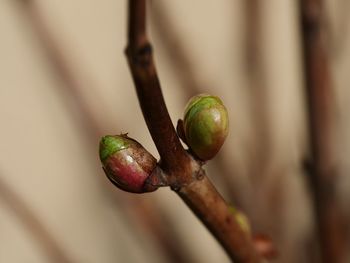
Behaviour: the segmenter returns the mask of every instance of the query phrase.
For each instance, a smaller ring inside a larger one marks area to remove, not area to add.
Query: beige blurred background
[[[170,189],[161,189],[154,193],[142,195],[123,193],[109,184],[100,167],[97,153],[99,136],[127,132],[156,156],[158,156],[143,119],[123,52],[126,45],[126,0],[77,0],[73,1],[51,0],[0,0],[0,147],[0,262],[72,262],[76,263],[141,262],[230,262],[222,249],[179,198]],[[254,231],[270,234],[281,253],[276,262],[309,262],[314,230],[313,212],[302,163],[308,150],[301,61],[298,1],[286,0],[257,1],[259,9],[251,11],[245,0],[193,1],[168,1],[154,0],[150,2],[149,26],[150,37],[154,47],[157,67],[168,108],[174,124],[180,118],[187,100],[197,92],[211,93],[222,97],[229,111],[231,128],[229,137],[218,157],[207,167],[208,174],[229,202],[236,202],[250,217]],[[338,183],[339,202],[349,218],[350,157],[350,91],[348,87],[350,63],[348,2],[344,0],[327,0],[325,14],[327,41],[335,90],[335,143],[340,177]]]

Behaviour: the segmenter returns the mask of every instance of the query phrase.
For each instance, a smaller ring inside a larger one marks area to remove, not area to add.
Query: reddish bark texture
[[[305,72],[305,80],[309,119],[309,130],[311,157],[310,170],[310,184],[313,194],[318,234],[320,245],[322,258],[322,262],[343,262],[345,239],[344,223],[342,219],[340,208],[337,202],[335,189],[337,180],[337,173],[333,147],[334,145],[334,135],[332,129],[334,126],[332,110],[334,110],[334,102],[330,66],[327,55],[323,16],[323,2],[320,0],[305,0],[300,2],[301,21],[303,41],[303,53]]]
[[[146,32],[146,5],[145,0],[129,0],[128,44],[126,53],[140,104],[145,120],[154,142],[161,157],[161,166],[168,176],[169,185],[174,189],[223,246],[230,257],[236,262],[260,262],[260,259],[254,248],[250,238],[242,231],[239,225],[229,211],[226,203],[205,175],[200,165],[184,150],[176,133],[167,110],[154,64],[152,56],[152,48],[147,39]]]

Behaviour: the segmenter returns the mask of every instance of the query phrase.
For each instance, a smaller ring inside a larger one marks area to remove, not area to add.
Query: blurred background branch
[[[62,100],[69,99],[73,106],[68,107],[74,116],[74,110],[77,111],[76,118],[81,130],[87,137],[86,142],[92,143],[89,147],[94,148],[96,142],[103,133],[104,129],[101,124],[103,120],[99,119],[94,109],[90,107],[84,96],[84,92],[94,92],[96,88],[93,80],[93,76],[89,75],[82,65],[76,68],[69,53],[54,32],[50,31],[45,15],[36,1],[28,0],[17,0],[22,6],[24,13],[33,27],[49,60],[52,64],[54,72],[61,78],[64,84],[60,87],[65,88],[64,92],[68,96],[62,96]],[[148,233],[154,237],[162,251],[163,251],[169,262],[186,262],[186,251],[177,240],[177,235],[171,226],[171,221],[167,220],[164,214],[160,220],[161,212],[157,207],[157,203],[154,199],[151,206],[149,199],[135,198],[129,195],[124,195],[114,190],[106,193],[124,213],[127,218],[133,217]],[[164,227],[161,222],[166,222],[169,227]],[[106,119],[108,115],[108,110],[104,110]],[[98,94],[92,95],[99,101]],[[105,181],[102,187],[106,187]],[[18,201],[12,204],[20,204]],[[58,262],[70,262],[62,260]],[[49,245],[54,242],[48,242]],[[110,116],[109,120],[113,119]]]
[[[310,159],[310,167],[309,171],[310,187],[314,200],[315,214],[317,226],[317,236],[319,237],[321,257],[322,262],[344,262],[346,240],[345,236],[346,232],[345,219],[344,214],[341,210],[337,200],[338,166],[336,159],[334,135],[335,111],[334,92],[326,43],[324,12],[323,1],[319,0],[300,1],[300,7],[302,31],[304,64],[305,74],[305,85],[308,109],[310,150],[311,154]]]
[[[76,262],[231,262],[227,256],[185,206],[166,189],[139,198],[116,191],[102,175],[97,156],[98,137],[107,133],[129,132],[154,154],[156,150],[147,131],[132,88],[132,82],[122,51],[126,43],[126,1],[97,2],[92,0],[63,1],[52,0],[0,1],[0,30],[2,37],[0,48],[0,117],[3,121],[0,133],[0,165],[3,169],[2,180],[16,196],[22,198],[23,210],[31,213],[45,233],[41,235],[22,212],[16,212],[21,206],[3,196],[8,190],[2,190],[0,206],[1,237],[0,262],[41,262],[70,260]],[[327,233],[332,237],[323,244],[346,237],[340,247],[328,246],[326,252],[337,254],[333,261],[350,258],[349,228],[350,212],[348,206],[350,181],[348,157],[350,153],[349,125],[350,99],[348,70],[350,66],[349,21],[346,17],[348,2],[343,0],[324,1],[321,20],[322,50],[327,59],[314,64],[324,67],[326,74],[314,73],[315,79],[330,77],[330,92],[321,97],[327,107],[315,107],[314,113],[305,108],[303,73],[308,74],[300,55],[300,9],[307,1],[269,1],[263,4],[257,0],[228,2],[224,1],[150,1],[151,34],[164,95],[174,124],[181,117],[185,102],[193,94],[200,92],[215,93],[222,97],[229,111],[231,123],[231,134],[214,164],[208,164],[209,175],[226,198],[238,204],[251,219],[254,233],[266,231],[278,245],[279,255],[277,262],[320,262],[317,238],[311,239],[316,229],[311,200],[313,183],[306,187],[301,163],[313,136],[307,122],[315,113],[323,135],[314,135],[325,144],[326,162],[320,162],[330,176],[321,183],[331,185],[325,190],[329,205],[318,207],[327,222],[336,222]],[[310,145],[309,172],[317,166],[314,151]],[[18,163],[19,148],[25,157]],[[46,234],[54,241],[40,241]],[[50,244],[58,245],[53,252]],[[324,88],[329,81],[321,81]]]
[[[31,237],[36,240],[43,250],[43,252],[47,255],[47,259],[51,262],[55,262],[70,263],[77,262],[73,260],[61,246],[42,221],[30,207],[30,205],[23,200],[21,196],[6,183],[3,179],[4,174],[1,174],[0,181],[0,201],[4,203],[10,211],[11,209],[14,214],[16,219],[20,221],[25,228],[25,230],[31,233]]]

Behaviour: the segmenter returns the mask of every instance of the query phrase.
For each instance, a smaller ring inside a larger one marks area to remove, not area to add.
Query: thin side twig
[[[250,239],[242,230],[230,212],[226,203],[209,180],[201,169],[199,164],[192,159],[186,152],[181,144],[173,126],[165,104],[152,56],[152,48],[147,39],[146,30],[146,4],[145,0],[129,0],[128,47],[127,45],[126,53],[139,100],[144,117],[154,142],[161,157],[161,166],[165,171],[170,179],[169,184],[180,196],[223,246],[230,257],[236,262],[259,262],[260,259],[254,248]]]
[[[345,243],[344,228],[344,224],[339,205],[336,199],[337,169],[334,156],[333,141],[332,119],[333,99],[331,74],[325,44],[323,13],[323,5],[321,0],[304,0],[300,2],[301,21],[303,41],[303,50],[305,73],[306,94],[308,105],[309,128],[311,159],[309,175],[314,202],[318,233],[317,233],[320,243],[322,262],[343,262],[345,252],[344,247]]]

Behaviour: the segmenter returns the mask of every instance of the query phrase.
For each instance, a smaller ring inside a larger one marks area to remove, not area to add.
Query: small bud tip
[[[105,135],[100,141],[100,145],[99,152],[100,160],[103,162],[109,157],[112,155],[116,152],[129,147],[129,143],[127,139],[127,136],[123,135]]]

